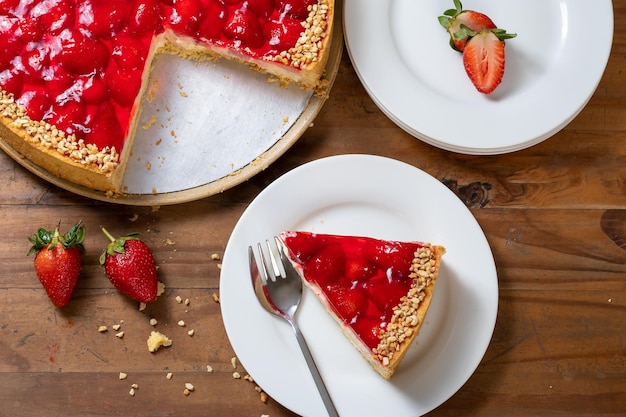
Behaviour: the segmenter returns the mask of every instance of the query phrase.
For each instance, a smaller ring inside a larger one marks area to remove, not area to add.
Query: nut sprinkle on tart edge
[[[345,335],[368,362],[383,378],[390,379],[402,361],[413,342],[417,337],[422,326],[433,296],[442,257],[446,251],[444,247],[421,242],[409,242],[387,241],[362,236],[342,236],[305,232],[283,231],[280,236],[288,251],[291,262],[300,274],[306,286],[312,290],[328,312],[336,321]]]

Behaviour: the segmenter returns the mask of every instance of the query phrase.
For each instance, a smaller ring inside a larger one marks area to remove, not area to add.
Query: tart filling
[[[445,248],[419,242],[405,242],[381,240],[367,237],[343,236],[294,231],[281,232],[281,239],[287,248],[291,260],[305,282],[339,324],[346,335],[372,366],[387,380],[391,377],[418,333],[431,300]]]
[[[136,128],[134,119],[139,110],[154,54],[165,52],[196,59],[230,58],[239,60],[284,82],[294,82],[308,89],[316,88],[326,63],[332,29],[333,0],[34,0],[30,1],[8,0],[0,3],[0,135],[29,159],[58,175],[97,189],[118,191],[125,158],[124,148],[129,148]]]

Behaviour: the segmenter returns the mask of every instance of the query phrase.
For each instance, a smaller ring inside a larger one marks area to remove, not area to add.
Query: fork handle
[[[304,337],[295,321],[290,320],[290,323],[293,329],[302,352],[313,378],[325,406],[330,417],[339,417],[339,415],[330,396],[317,367]]]

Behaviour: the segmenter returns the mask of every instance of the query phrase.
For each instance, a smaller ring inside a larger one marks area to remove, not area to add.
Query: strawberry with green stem
[[[110,242],[106,249],[101,255],[99,260],[101,265],[104,266],[106,275],[113,285],[123,294],[137,301],[146,303],[156,300],[158,284],[156,265],[152,253],[146,244],[140,240],[137,233],[133,233],[115,239],[106,229],[102,228],[103,233],[109,238]]]
[[[454,0],[455,8],[444,11],[443,15],[438,18],[439,22],[446,30],[450,36],[450,47],[462,53],[468,40],[483,29],[496,29],[497,27],[490,17],[482,13],[472,10],[463,10],[462,3],[458,0]]]
[[[513,38],[518,35],[508,33],[503,29],[498,28],[489,17],[482,13],[463,9],[460,0],[454,0],[455,8],[447,10],[439,18],[439,23],[450,33],[450,44],[452,48],[462,53],[465,71],[476,89],[483,94],[491,94],[503,80],[505,65],[505,40]]]
[[[58,225],[53,232],[40,228],[29,240],[32,245],[27,255],[35,255],[34,265],[36,273],[48,296],[55,306],[64,307],[69,301],[79,278],[82,262],[82,254],[84,250],[83,242],[87,231],[80,220],[65,234],[61,236]]]

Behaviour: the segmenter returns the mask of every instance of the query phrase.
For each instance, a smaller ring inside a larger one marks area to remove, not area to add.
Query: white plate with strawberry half
[[[432,1],[396,0],[389,2],[374,0],[344,0],[344,30],[348,52],[359,77],[371,98],[390,119],[411,135],[434,146],[460,153],[484,155],[512,152],[532,146],[553,136],[574,119],[585,106],[595,91],[605,70],[612,44],[614,23],[612,2],[608,0],[587,1],[503,0],[496,2],[483,0],[440,0]],[[466,40],[465,49],[457,50],[450,46],[451,34],[440,21],[440,15],[452,19],[459,17],[453,32]],[[485,68],[477,75],[470,75],[465,66],[482,52],[490,57]],[[491,24],[485,24],[469,15],[457,16],[457,7],[461,11],[474,11],[488,17]],[[501,29],[516,37],[499,40],[496,35]],[[497,84],[486,93],[479,91],[479,84]],[[479,24],[469,33],[458,34],[462,23],[469,28]]]
[[[233,230],[225,251],[220,279],[220,305],[227,335],[240,362],[255,381],[269,396],[299,416],[315,417],[328,415],[292,330],[287,322],[266,312],[256,298],[249,269],[248,246],[270,239],[285,230],[302,230],[318,233],[372,237],[386,240],[423,241],[446,246],[436,288],[421,330],[390,380],[385,379],[363,358],[312,291],[306,288],[296,318],[339,414],[343,417],[381,416],[416,417],[435,409],[459,390],[476,370],[491,340],[498,309],[498,277],[490,246],[478,223],[464,204],[443,184],[418,168],[396,160],[372,155],[341,155],[319,159],[298,167],[279,178],[262,191],[248,207]]]

